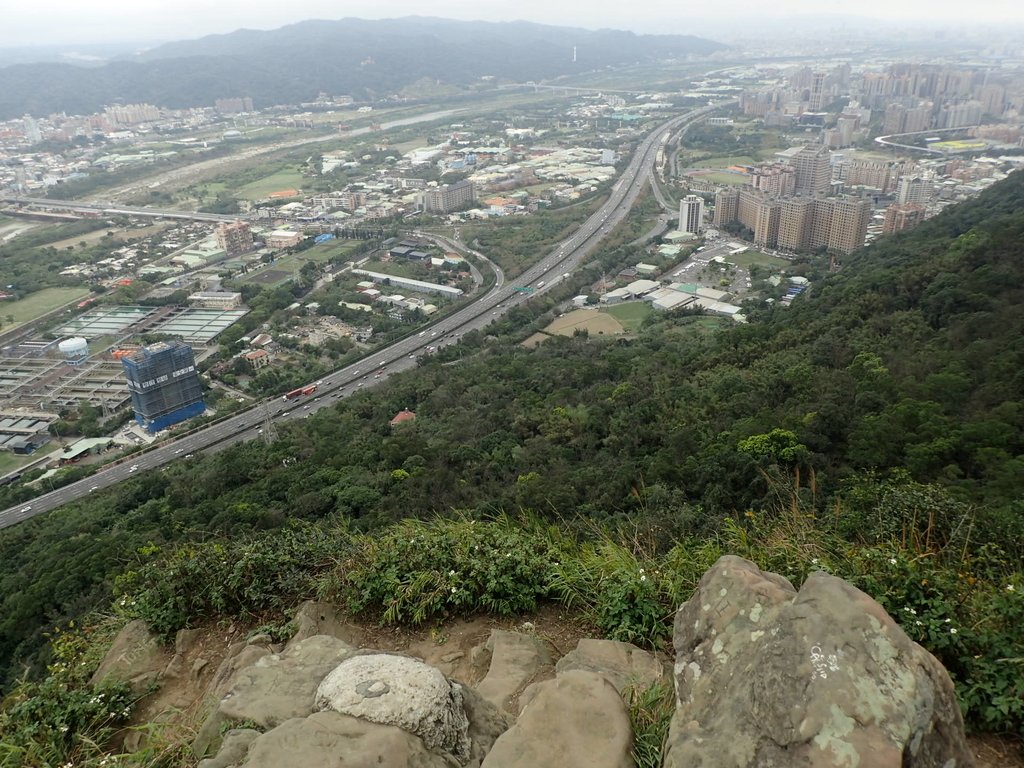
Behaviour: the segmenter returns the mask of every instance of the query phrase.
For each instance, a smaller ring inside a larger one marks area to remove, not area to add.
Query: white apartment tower
[[[704,201],[701,197],[692,194],[685,196],[680,202],[678,231],[697,235],[704,231]]]

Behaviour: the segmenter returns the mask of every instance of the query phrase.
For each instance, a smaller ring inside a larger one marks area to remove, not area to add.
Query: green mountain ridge
[[[64,64],[21,64],[0,68],[0,120],[29,113],[40,117],[53,112],[90,113],[116,102],[147,102],[163,107],[212,106],[216,98],[250,95],[257,107],[312,101],[322,92],[364,100],[390,96],[424,77],[459,86],[476,84],[485,75],[513,81],[542,80],[609,66],[711,53],[725,46],[701,38],[681,35],[643,35],[611,30],[592,31],[520,22],[507,23],[463,22],[432,18],[412,17],[388,20],[307,21],[271,31],[245,30],[163,45],[133,57],[90,68]]]

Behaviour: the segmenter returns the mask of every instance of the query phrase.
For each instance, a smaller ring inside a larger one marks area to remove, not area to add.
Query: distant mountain
[[[521,22],[504,23],[464,22],[433,18],[409,17],[389,20],[306,21],[271,31],[240,30],[232,33],[167,44],[121,60],[87,68],[61,63],[21,64],[0,68],[0,119],[29,113],[40,116],[56,111],[88,114],[114,102],[147,102],[171,108],[212,104],[219,97],[251,96],[257,106],[313,100],[320,91],[363,99],[387,96],[424,77],[453,85],[467,85],[488,75],[515,81],[540,80],[609,66],[713,53],[725,46],[699,37],[674,35],[643,35],[613,30],[594,31]]]

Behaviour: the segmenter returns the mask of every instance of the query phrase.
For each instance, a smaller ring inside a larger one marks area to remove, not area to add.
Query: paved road
[[[483,328],[529,297],[515,290],[530,285],[537,294],[549,290],[580,264],[608,233],[624,219],[654,172],[655,156],[665,131],[676,129],[724,105],[720,104],[695,110],[667,121],[643,139],[606,202],[569,237],[558,244],[537,264],[513,280],[507,280],[496,264],[497,283],[478,299],[423,330],[319,380],[316,393],[296,400],[274,399],[171,441],[166,441],[100,471],[90,477],[38,497],[25,504],[0,511],[0,528],[8,527],[140,473],[178,460],[185,460],[199,452],[216,452],[232,444],[260,437],[266,418],[284,422],[307,417],[317,410],[383,380],[391,375],[417,366],[417,356],[457,342],[466,332]],[[468,249],[485,261],[484,255]]]

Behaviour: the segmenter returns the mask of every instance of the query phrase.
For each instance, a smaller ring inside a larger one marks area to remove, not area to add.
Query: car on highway
[[[88,492],[91,493],[97,490],[98,490],[99,486],[93,485],[95,486],[90,487]]]
[[[193,454],[191,453],[187,454],[186,454],[184,458],[187,459],[189,459],[193,457]]]
[[[32,508],[31,505],[26,505],[20,510],[23,514],[24,513],[31,511]]]
[[[180,448],[174,451],[175,455],[178,455],[182,453],[184,449]]]
[[[129,473],[133,473],[137,471],[140,467],[136,464],[131,466],[129,470]]]

